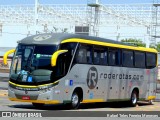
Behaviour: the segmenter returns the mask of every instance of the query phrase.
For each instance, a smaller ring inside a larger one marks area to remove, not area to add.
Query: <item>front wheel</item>
[[[130,101],[129,101],[131,106],[134,107],[137,105],[138,97],[138,95],[136,91],[133,91],[131,95]]]
[[[71,101],[71,108],[73,109],[77,109],[79,107],[80,103],[80,99],[79,95],[75,92],[72,94]]]

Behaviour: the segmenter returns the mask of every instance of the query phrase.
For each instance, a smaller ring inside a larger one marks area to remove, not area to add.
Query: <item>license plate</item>
[[[30,100],[30,97],[28,96],[22,96],[22,100]]]

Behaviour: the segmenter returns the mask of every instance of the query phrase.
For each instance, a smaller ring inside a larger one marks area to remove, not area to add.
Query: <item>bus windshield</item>
[[[31,72],[36,69],[48,69],[48,70],[52,69],[50,63],[52,54],[57,50],[57,47],[55,46],[33,46],[19,45],[16,51],[14,58],[13,63],[12,62],[13,66],[12,73],[17,73],[21,71],[21,70],[25,70]]]
[[[18,45],[15,55],[14,54],[11,70],[11,80],[13,75],[15,79],[16,80],[20,79],[14,76],[17,75],[18,75],[23,71],[32,75],[33,72],[34,74],[36,70],[43,70],[43,74],[45,70],[46,71],[50,71],[49,74],[54,69],[51,65],[51,57],[54,52],[58,50],[57,49],[58,47],[54,45],[50,46],[45,46],[27,45]],[[45,81],[45,80],[46,79],[42,80]],[[23,79],[21,82],[23,81],[24,83]],[[35,81],[38,82],[38,80]]]

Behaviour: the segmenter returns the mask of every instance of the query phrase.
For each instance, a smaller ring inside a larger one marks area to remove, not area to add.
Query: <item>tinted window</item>
[[[85,63],[83,64],[87,63],[85,64],[91,64],[92,62],[92,46],[81,44],[79,47],[78,54],[77,52],[76,62],[81,63]]]
[[[47,69],[52,70],[52,68],[50,64],[51,64],[51,57],[52,55],[55,51],[56,47],[54,46],[36,46],[34,51],[32,65],[34,67],[37,69]]]
[[[93,56],[94,60],[94,64],[101,65],[106,65],[107,63],[107,52],[105,48],[104,47],[100,47],[96,46],[94,48],[94,52]]]
[[[61,44],[60,49],[63,50],[68,50],[68,54],[69,52],[71,56],[72,55],[74,54],[74,51],[77,45],[77,43],[63,43],[65,44]]]
[[[113,48],[109,48],[108,53],[108,64],[112,66],[117,65],[117,66],[121,65],[121,51],[118,49]]]
[[[64,54],[59,55],[57,62],[57,67],[56,65],[57,68],[55,72],[57,72],[58,76],[61,76],[59,75],[64,76],[66,73],[67,75],[67,73],[69,69],[70,65],[74,52],[77,45],[77,43],[63,43],[65,44],[61,44],[60,49],[63,50],[68,50],[68,52]]]
[[[146,62],[147,68],[152,68],[156,66],[156,54],[152,53],[146,53]]]
[[[135,67],[142,68],[146,67],[145,66],[145,53],[141,52],[135,52]]]
[[[123,50],[122,55],[122,60],[123,66],[128,67],[133,67],[133,51],[131,51]]]

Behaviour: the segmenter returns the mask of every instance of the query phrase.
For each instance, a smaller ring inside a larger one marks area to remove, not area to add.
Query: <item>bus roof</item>
[[[39,45],[57,45],[62,43],[73,42],[77,42],[91,44],[106,46],[121,48],[128,49],[144,51],[152,52],[157,53],[157,51],[155,49],[142,47],[138,47],[124,43],[108,39],[97,37],[90,36],[77,34],[61,33],[43,33],[45,34],[41,34],[30,36],[25,38],[20,41],[17,42],[22,44]]]

